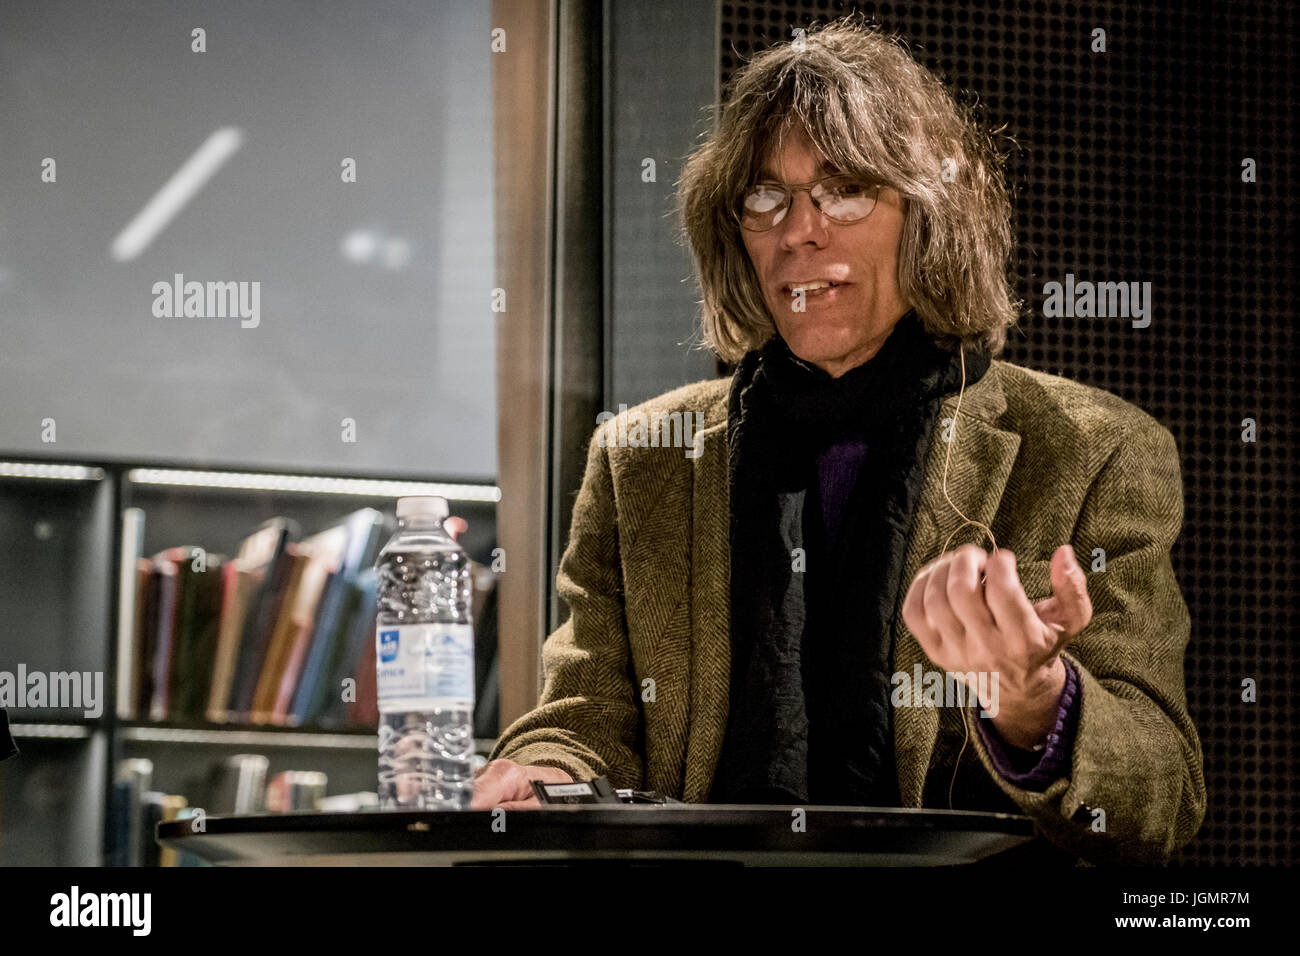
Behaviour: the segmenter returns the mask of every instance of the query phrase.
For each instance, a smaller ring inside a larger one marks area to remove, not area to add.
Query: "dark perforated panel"
[[[905,37],[918,59],[952,85],[975,94],[993,126],[1005,123],[1017,142],[1009,162],[1020,242],[1016,278],[1028,312],[1001,358],[1105,388],[1144,408],[1172,431],[1180,448],[1185,486],[1186,524],[1172,557],[1194,622],[1186,675],[1190,707],[1203,739],[1209,806],[1200,836],[1177,858],[1184,863],[1294,864],[1300,824],[1296,782],[1300,758],[1294,695],[1297,557],[1293,545],[1297,498],[1295,275],[1296,255],[1295,14],[1290,5],[1233,4],[1160,11],[1125,4],[992,3],[855,4],[802,1],[721,5],[721,75],[724,84],[741,59],[811,23],[857,9]],[[1064,280],[1066,272],[1090,281],[1150,281],[1153,304],[1151,327],[1135,330],[1127,318],[1044,318],[1044,282]],[[1243,678],[1258,682],[1258,702],[1241,702]],[[1091,52],[1092,30],[1106,30],[1107,53]],[[1258,422],[1257,442],[1242,442],[1242,419]],[[1256,160],[1257,182],[1242,183],[1242,160]]]

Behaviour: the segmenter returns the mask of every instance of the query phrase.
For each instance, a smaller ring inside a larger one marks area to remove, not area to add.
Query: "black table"
[[[711,805],[574,805],[510,811],[373,811],[346,813],[303,813],[208,817],[203,832],[193,832],[190,819],[158,824],[157,837],[163,845],[217,865],[448,865],[618,863],[719,863],[741,865],[923,866],[969,864],[1023,844],[1033,836],[1032,822],[1025,816],[983,812],[851,807],[804,807],[803,832],[795,830],[795,807]]]

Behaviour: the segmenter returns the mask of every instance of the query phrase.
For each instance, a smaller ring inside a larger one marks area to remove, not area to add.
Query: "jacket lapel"
[[[991,527],[1018,451],[1021,436],[994,424],[1007,405],[999,381],[997,363],[963,395],[954,435],[943,420],[954,418],[957,396],[944,400],[936,425],[939,432],[929,449],[922,492],[910,534],[895,609],[893,637],[893,670],[913,676],[918,663],[924,672],[935,668],[903,621],[901,610],[914,577],[927,563],[938,558],[946,540],[949,553],[968,541],[989,547],[987,533],[976,525],[964,525],[965,517]],[[905,806],[921,807],[925,779],[938,732],[939,712],[936,707],[894,707],[894,735],[901,802]],[[944,462],[950,451],[946,487],[944,493]],[[942,441],[944,433],[953,434],[953,442]]]
[[[727,727],[730,672],[730,545],[726,391],[706,418],[714,423],[696,433],[701,453],[693,461],[691,579],[690,597],[692,629],[690,701],[682,798],[687,802],[706,801]],[[944,418],[953,418],[957,396],[944,400],[937,425],[940,431],[927,456],[924,484],[907,547],[894,620],[893,669],[911,674],[917,662],[926,670],[932,666],[902,621],[901,608],[912,579],[924,564],[937,557],[946,537],[964,522],[947,500],[969,518],[991,525],[1020,444],[1019,435],[994,424],[1006,407],[996,361],[982,379],[965,391],[948,468],[946,499],[943,486],[944,459],[951,445],[941,440]],[[895,708],[895,741],[900,792],[904,806],[919,806],[938,727],[938,709],[927,707]],[[949,551],[967,541],[988,541],[982,530],[970,525],[952,536]]]
[[[690,804],[706,802],[723,743],[729,712],[730,666],[730,542],[728,445],[726,431],[727,395],[724,391],[720,410],[714,409],[713,425],[696,433],[700,453],[694,461],[692,519],[691,596],[692,635],[690,705],[683,799]]]

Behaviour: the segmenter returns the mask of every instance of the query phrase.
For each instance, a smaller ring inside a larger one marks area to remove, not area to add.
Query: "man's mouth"
[[[846,283],[836,282],[829,280],[810,280],[799,282],[787,283],[782,286],[783,293],[790,296],[802,294],[806,297],[826,294],[836,289],[843,287]]]

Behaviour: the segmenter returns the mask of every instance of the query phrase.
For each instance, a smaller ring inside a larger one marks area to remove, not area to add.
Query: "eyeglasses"
[[[740,198],[735,213],[740,225],[748,231],[759,232],[770,230],[782,222],[791,206],[795,193],[807,191],[815,207],[835,223],[846,224],[861,221],[871,214],[876,203],[881,186],[842,175],[833,175],[802,184],[758,183],[748,188]]]

